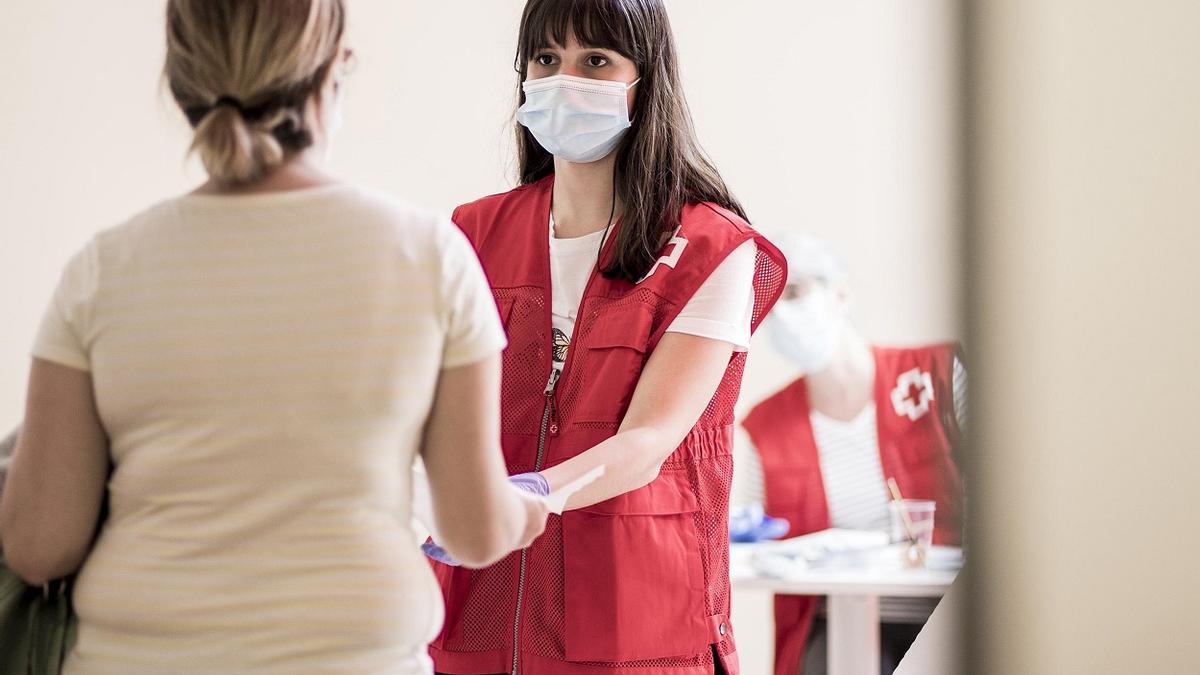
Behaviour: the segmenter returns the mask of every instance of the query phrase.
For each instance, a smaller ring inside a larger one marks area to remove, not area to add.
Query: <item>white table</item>
[[[731,556],[731,580],[734,588],[765,590],[774,595],[826,595],[829,656],[829,675],[878,675],[880,662],[879,597],[924,597],[941,598],[957,577],[957,570],[941,569],[917,570],[903,569],[897,564],[873,564],[838,567],[809,568],[801,563],[788,570],[783,577],[765,576],[756,572],[750,563],[756,552],[770,550],[778,544],[733,544]],[[931,553],[931,560],[953,557],[958,549],[936,547]]]

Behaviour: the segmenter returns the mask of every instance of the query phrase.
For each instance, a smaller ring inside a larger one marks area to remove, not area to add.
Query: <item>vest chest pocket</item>
[[[579,410],[572,416],[576,422],[621,422],[626,412],[649,355],[649,342],[654,320],[652,307],[640,305],[632,310],[602,314],[582,342],[576,355],[581,361],[574,365],[574,378],[580,388]]]
[[[649,485],[595,505],[563,514],[565,649],[568,661],[628,662],[704,653],[709,643],[704,604],[705,586],[695,519],[698,505],[684,472],[666,472]]]

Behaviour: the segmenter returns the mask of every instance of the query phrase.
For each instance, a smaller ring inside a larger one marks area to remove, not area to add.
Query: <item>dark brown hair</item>
[[[615,51],[636,63],[641,79],[636,90],[635,108],[631,113],[633,125],[617,149],[615,188],[625,208],[612,255],[600,267],[606,277],[623,279],[636,283],[648,273],[659,253],[679,224],[684,205],[711,201],[745,218],[745,212],[699,145],[682,89],[673,34],[662,0],[529,0],[524,9],[515,64],[522,83],[527,78],[529,62],[542,50],[554,44],[565,45],[572,34],[581,45]],[[554,173],[553,156],[540,146],[528,130],[516,124],[520,184],[531,184]]]

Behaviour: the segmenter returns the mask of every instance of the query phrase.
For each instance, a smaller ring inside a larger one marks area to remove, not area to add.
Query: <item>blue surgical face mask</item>
[[[590,163],[607,157],[618,145],[631,126],[628,104],[628,92],[640,79],[628,85],[622,82],[589,79],[565,75],[526,81],[523,85],[526,101],[518,111],[517,121],[527,128],[546,151],[559,158],[575,163]]]

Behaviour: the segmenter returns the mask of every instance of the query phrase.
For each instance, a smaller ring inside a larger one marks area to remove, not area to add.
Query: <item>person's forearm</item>
[[[437,543],[441,545],[462,563],[472,567],[483,567],[496,561],[515,546],[526,524],[525,511],[515,490],[505,482],[486,486],[471,497],[449,503],[443,499],[441,504],[435,504],[435,519],[440,539]]]
[[[14,463],[11,476],[12,480],[0,497],[0,549],[4,550],[8,566],[31,585],[38,585],[75,572],[87,555],[88,543],[78,536],[56,536],[63,531],[78,530],[78,525],[70,521],[70,511],[64,512],[59,503],[66,500],[36,476],[25,475],[22,467]]]
[[[645,427],[623,431],[569,460],[541,472],[552,490],[556,490],[601,465],[606,467],[604,475],[572,496],[567,503],[567,510],[584,508],[645,486],[658,476],[662,464],[679,443],[656,429]]]
[[[730,343],[689,335],[670,333],[663,337],[648,362],[617,434],[563,463],[542,471],[552,490],[560,488],[600,465],[606,466],[604,475],[569,499],[566,509],[584,508],[645,486],[658,477],[662,465],[685,438],[701,416],[725,374],[733,348]],[[677,373],[686,368],[688,375],[684,384],[680,383]]]

